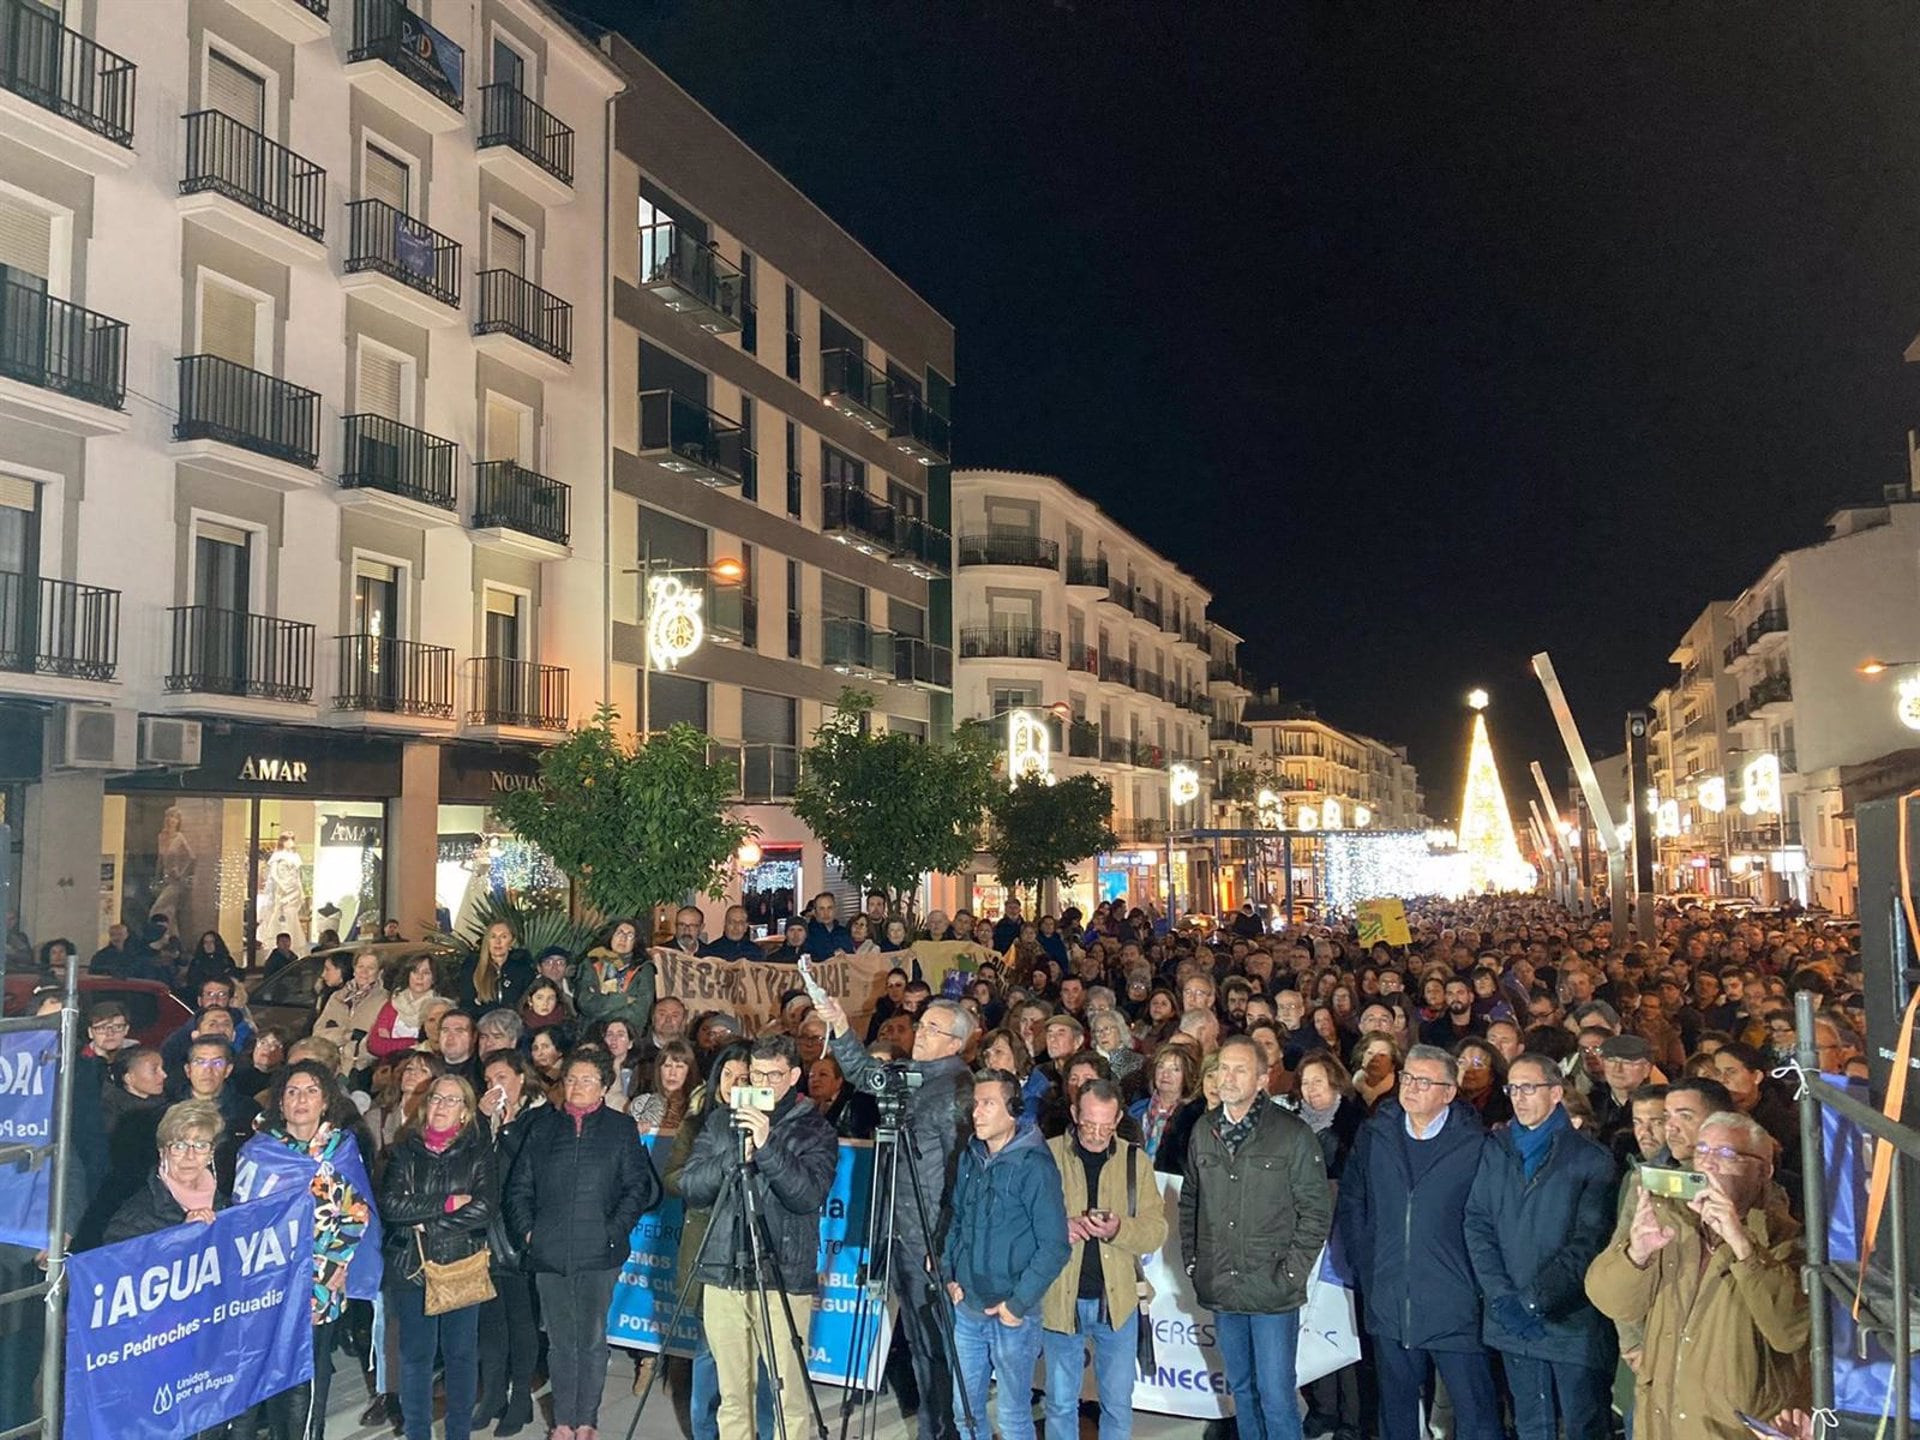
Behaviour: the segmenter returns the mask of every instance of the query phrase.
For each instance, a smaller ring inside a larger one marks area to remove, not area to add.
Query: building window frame
[[[225,36],[208,33],[200,48],[197,67],[197,109],[210,109],[209,79],[213,57],[216,53],[228,63],[254,76],[262,85],[262,134],[269,139],[284,143],[279,133],[279,97],[280,77],[276,68]]]
[[[251,369],[266,374],[275,374],[272,337],[276,317],[274,300],[271,295],[209,266],[196,266],[193,284],[194,313],[191,353],[205,354],[205,297],[210,284],[237,295],[253,304],[255,312],[254,354]]]

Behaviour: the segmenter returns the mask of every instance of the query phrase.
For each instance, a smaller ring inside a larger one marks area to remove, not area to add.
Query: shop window
[[[568,901],[568,881],[543,851],[505,828],[487,805],[442,805],[438,809],[438,843],[435,875],[436,927],[449,933],[464,934],[477,930],[479,917],[490,899],[503,899],[525,910],[565,911]]]

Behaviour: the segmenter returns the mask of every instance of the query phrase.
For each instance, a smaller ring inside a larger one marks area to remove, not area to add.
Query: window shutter
[[[490,223],[489,259],[491,268],[506,270],[523,278],[527,275],[527,240],[524,232],[495,218]]]
[[[409,212],[411,170],[403,161],[372,144],[365,146],[362,179],[364,198],[382,201],[404,213]]]
[[[525,464],[525,458],[522,453],[522,413],[517,409],[489,397],[486,412],[486,460],[509,460]]]
[[[49,212],[8,197],[0,197],[0,264],[10,272],[9,278],[16,284],[30,283],[28,276],[46,281],[50,272],[52,216]]]
[[[204,107],[224,114],[248,128],[265,133],[265,85],[259,76],[214,51],[208,58]]]
[[[34,513],[37,507],[37,485],[33,482],[16,476],[0,474],[0,508]]]
[[[208,284],[203,287],[200,351],[249,368],[257,368],[256,332],[257,304],[250,298],[218,284]]]
[[[397,358],[364,346],[359,353],[356,406],[359,413],[375,415],[396,421],[402,420],[404,366]]]

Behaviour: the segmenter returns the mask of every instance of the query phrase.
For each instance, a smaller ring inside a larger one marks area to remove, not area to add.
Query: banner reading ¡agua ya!
[[[292,1189],[222,1212],[210,1224],[186,1223],[75,1256],[70,1260],[64,1440],[99,1440],[188,1435],[217,1426],[269,1397],[311,1378],[313,1356],[311,1302],[313,1201],[306,1189]]]
[[[58,1031],[23,1031],[0,1036],[0,1148],[15,1146],[45,1147],[51,1144],[55,1079],[59,1050]],[[0,1164],[0,1242],[36,1250],[46,1247],[49,1238],[50,1152],[33,1157],[22,1156]]]

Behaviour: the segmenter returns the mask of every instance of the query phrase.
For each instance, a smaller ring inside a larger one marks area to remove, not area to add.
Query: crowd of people
[[[889,1274],[900,1306],[887,1381],[922,1440],[1028,1440],[1073,1440],[1090,1366],[1101,1440],[1128,1436],[1147,1288],[1140,1261],[1175,1239],[1199,1303],[1213,1313],[1218,1352],[1244,1440],[1416,1440],[1436,1422],[1457,1440],[1741,1437],[1738,1412],[1773,1417],[1808,1405],[1806,1302],[1799,1289],[1798,1115],[1778,1071],[1792,1057],[1794,992],[1817,996],[1820,1068],[1842,1074],[1862,1066],[1859,958],[1845,930],[1703,909],[1664,915],[1654,944],[1526,897],[1411,905],[1412,944],[1364,948],[1341,926],[1273,926],[1249,906],[1205,932],[1116,904],[1046,916],[896,915],[877,893],[849,926],[822,895],[771,951],[753,942],[737,909],[710,940],[690,907],[659,943],[746,962],[880,950],[900,956],[878,996],[813,998],[795,988],[761,1025],[666,993],[645,922],[615,922],[587,952],[528,954],[504,922],[456,964],[418,954],[390,974],[371,950],[323,969],[304,1034],[251,1024],[241,972],[203,944],[166,977],[191,992],[194,1019],[155,1048],[131,1042],[125,1008],[105,1001],[86,1014],[72,1133],[81,1181],[66,1222],[79,1249],[210,1217],[229,1203],[237,1165],[279,1147],[315,1161],[314,1382],[233,1425],[234,1440],[321,1440],[334,1369],[359,1368],[371,1396],[361,1421],[429,1440],[440,1377],[447,1440],[534,1426],[538,1375],[549,1383],[551,1440],[596,1440],[609,1362],[605,1314],[633,1224],[669,1193],[687,1206],[681,1249],[707,1333],[692,1363],[674,1370],[689,1432],[701,1440],[812,1431],[800,1357],[783,1317],[766,1325],[755,1292],[778,1292],[802,1335],[817,1286],[819,1222],[843,1138],[871,1135],[878,1116],[869,1081],[883,1065],[917,1072],[903,1146],[926,1207],[901,1205]],[[1301,1389],[1295,1372],[1298,1314],[1330,1236],[1359,1306],[1362,1360]],[[429,1314],[426,1272],[484,1256],[490,1298]],[[385,1281],[370,1302],[350,1297],[347,1276],[373,1215],[381,1221]],[[956,973],[927,973],[916,943],[974,939],[995,955]],[[1183,1177],[1174,1236],[1153,1172]]]

